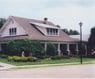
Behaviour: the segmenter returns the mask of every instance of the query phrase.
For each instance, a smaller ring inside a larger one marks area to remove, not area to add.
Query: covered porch
[[[69,42],[68,43],[64,42],[52,42],[50,43],[54,44],[57,50],[57,55],[60,56],[79,56],[80,54],[80,47],[79,43]],[[47,43],[49,42],[41,42],[41,44],[43,44],[45,51],[46,56],[47,54],[46,52],[47,48]],[[85,52],[84,51],[83,56],[87,56],[87,48],[86,44],[83,44]]]
[[[55,45],[57,51],[57,55],[60,56],[79,56],[80,54],[80,46],[78,42],[51,42],[51,43]],[[6,49],[6,42],[2,42],[1,44],[0,42],[0,51],[4,50],[4,52],[8,51]],[[49,42],[47,41],[43,41],[45,42],[40,42],[42,46],[43,46],[45,51],[45,55],[47,55],[46,51],[47,49],[47,45]],[[83,44],[85,51],[83,54],[85,56],[87,56],[87,45],[85,44]]]

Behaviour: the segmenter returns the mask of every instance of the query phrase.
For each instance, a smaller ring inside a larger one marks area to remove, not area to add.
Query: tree
[[[10,51],[12,55],[22,55],[23,50],[25,53],[25,55],[30,55],[28,54],[33,53],[31,54],[37,56],[39,54],[43,53],[44,49],[41,45],[40,42],[37,41],[33,41],[26,39],[22,40],[18,40],[10,41],[7,43],[7,48],[9,49],[9,53]]]
[[[69,29],[71,30],[63,29],[64,32],[69,35],[79,35],[79,32],[75,30]]]
[[[9,50],[10,54],[15,55],[21,55],[22,51],[29,52],[31,51],[31,41],[26,39],[24,40],[14,40],[10,41],[7,43],[7,47]]]
[[[73,31],[73,35],[79,35],[79,32],[75,30]]]
[[[44,55],[44,49],[41,45],[39,41],[32,41],[31,46],[31,51],[33,56],[39,57],[43,55]]]
[[[3,26],[6,21],[6,19],[5,18],[1,18],[0,21],[0,28]]]
[[[47,55],[52,56],[56,55],[57,50],[56,49],[55,45],[49,42],[48,44],[47,42],[47,50],[46,51]]]
[[[11,53],[12,52],[13,52],[17,50],[16,42],[14,41],[10,41],[7,43],[7,47]]]
[[[67,34],[69,34],[69,31],[66,29],[61,29]]]
[[[88,40],[88,48],[89,50],[94,49],[95,51],[95,28],[94,26],[91,30],[91,32],[90,36]]]

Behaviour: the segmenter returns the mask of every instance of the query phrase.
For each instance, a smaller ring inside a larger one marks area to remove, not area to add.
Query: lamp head
[[[81,27],[83,23],[81,22],[79,23],[80,27]]]

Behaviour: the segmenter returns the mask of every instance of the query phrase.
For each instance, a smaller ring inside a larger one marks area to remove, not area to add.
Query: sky
[[[81,22],[84,24],[82,25],[83,31],[82,29],[83,34],[90,34],[90,32],[91,28],[95,26],[95,0],[0,0],[0,17],[3,18],[8,18],[10,16],[16,16],[28,18],[34,19],[43,20],[44,17],[47,17],[49,21],[51,21],[57,25],[60,25],[62,29],[67,28],[68,30],[71,29],[79,31],[80,27],[79,26],[79,22]]]

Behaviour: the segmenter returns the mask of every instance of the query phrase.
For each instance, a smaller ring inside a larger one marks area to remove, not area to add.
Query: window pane
[[[16,35],[16,28],[10,28],[9,30],[9,34],[12,35]]]
[[[58,29],[47,28],[47,35],[54,35],[52,36],[57,35],[58,35]]]

